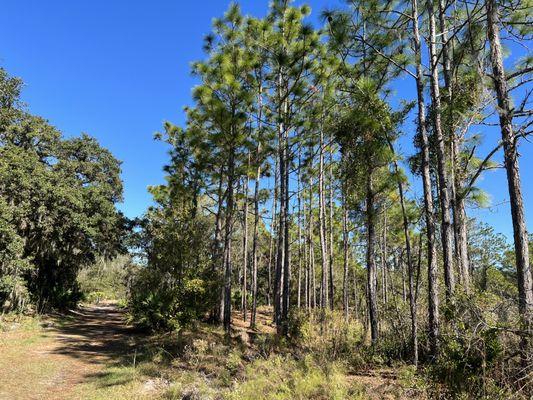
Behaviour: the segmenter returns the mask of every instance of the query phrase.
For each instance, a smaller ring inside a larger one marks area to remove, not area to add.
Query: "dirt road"
[[[76,393],[79,386],[101,378],[105,368],[126,363],[133,357],[135,343],[139,336],[125,321],[124,313],[112,304],[98,306],[84,307],[70,313],[65,317],[48,318],[36,326],[14,328],[0,334],[0,399],[13,400],[48,399],[55,400],[80,398]]]

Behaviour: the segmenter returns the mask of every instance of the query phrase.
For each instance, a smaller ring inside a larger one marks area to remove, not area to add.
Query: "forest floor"
[[[85,306],[64,315],[52,315],[44,318],[14,317],[0,321],[0,399],[4,400],[125,399],[186,399],[249,398],[243,390],[241,395],[230,395],[237,381],[247,381],[249,372],[246,367],[260,358],[256,343],[252,345],[255,336],[259,333],[273,336],[275,331],[266,312],[258,313],[258,330],[251,331],[238,312],[233,315],[234,333],[229,344],[220,329],[203,326],[195,331],[180,335],[178,342],[175,335],[148,336],[126,324],[125,312],[110,302],[99,305]],[[350,398],[365,399],[391,399],[412,398],[413,393],[402,389],[393,370],[372,370],[364,373],[342,375],[343,383],[350,387]],[[263,365],[265,372],[267,382],[273,372]],[[273,375],[271,385],[277,384]]]

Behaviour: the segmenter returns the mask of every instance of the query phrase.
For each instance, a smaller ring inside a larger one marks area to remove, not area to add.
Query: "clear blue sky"
[[[189,73],[189,63],[202,57],[202,39],[209,32],[212,18],[221,15],[230,3],[225,0],[157,0],[153,1],[100,0],[82,1],[50,0],[3,0],[0,17],[0,64],[11,74],[21,77],[26,84],[22,97],[31,112],[45,117],[68,136],[86,132],[95,137],[121,160],[125,185],[125,202],[120,207],[130,217],[141,215],[152,200],[145,189],[150,185],[162,182],[162,167],[167,160],[166,147],[152,139],[153,133],[161,129],[163,121],[168,120],[178,124],[183,122],[182,107],[190,102],[191,87],[196,83]],[[480,185],[491,194],[493,207],[487,210],[469,210],[509,237],[512,233],[509,210],[506,202],[508,198],[504,171],[496,171],[486,175]],[[533,162],[532,145],[526,142],[521,149],[522,176],[529,229],[533,231]],[[244,0],[239,2],[245,13],[264,16],[268,0]],[[341,0],[314,0],[305,2],[312,6],[314,17],[323,9],[341,5]],[[397,86],[398,97],[411,97],[413,83],[407,78]],[[484,133],[491,144],[499,138],[499,131],[490,130]],[[409,139],[401,144],[406,152],[411,148]]]

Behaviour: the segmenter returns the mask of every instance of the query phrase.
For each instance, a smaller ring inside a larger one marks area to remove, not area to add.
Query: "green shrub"
[[[212,291],[208,290],[211,283],[200,278],[184,279],[181,285],[165,284],[156,272],[148,268],[144,268],[134,278],[128,304],[131,320],[140,326],[154,330],[177,330],[202,318],[213,305],[212,296]]]

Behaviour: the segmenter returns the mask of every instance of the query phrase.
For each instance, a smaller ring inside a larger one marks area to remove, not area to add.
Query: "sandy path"
[[[31,331],[0,333],[0,399],[12,400],[19,399],[43,399],[50,400],[73,399],[77,385],[96,379],[104,367],[122,362],[131,355],[136,336],[134,330],[124,323],[124,313],[113,305],[108,304],[100,306],[86,307],[71,312],[69,318],[53,318],[44,324],[44,328]]]

